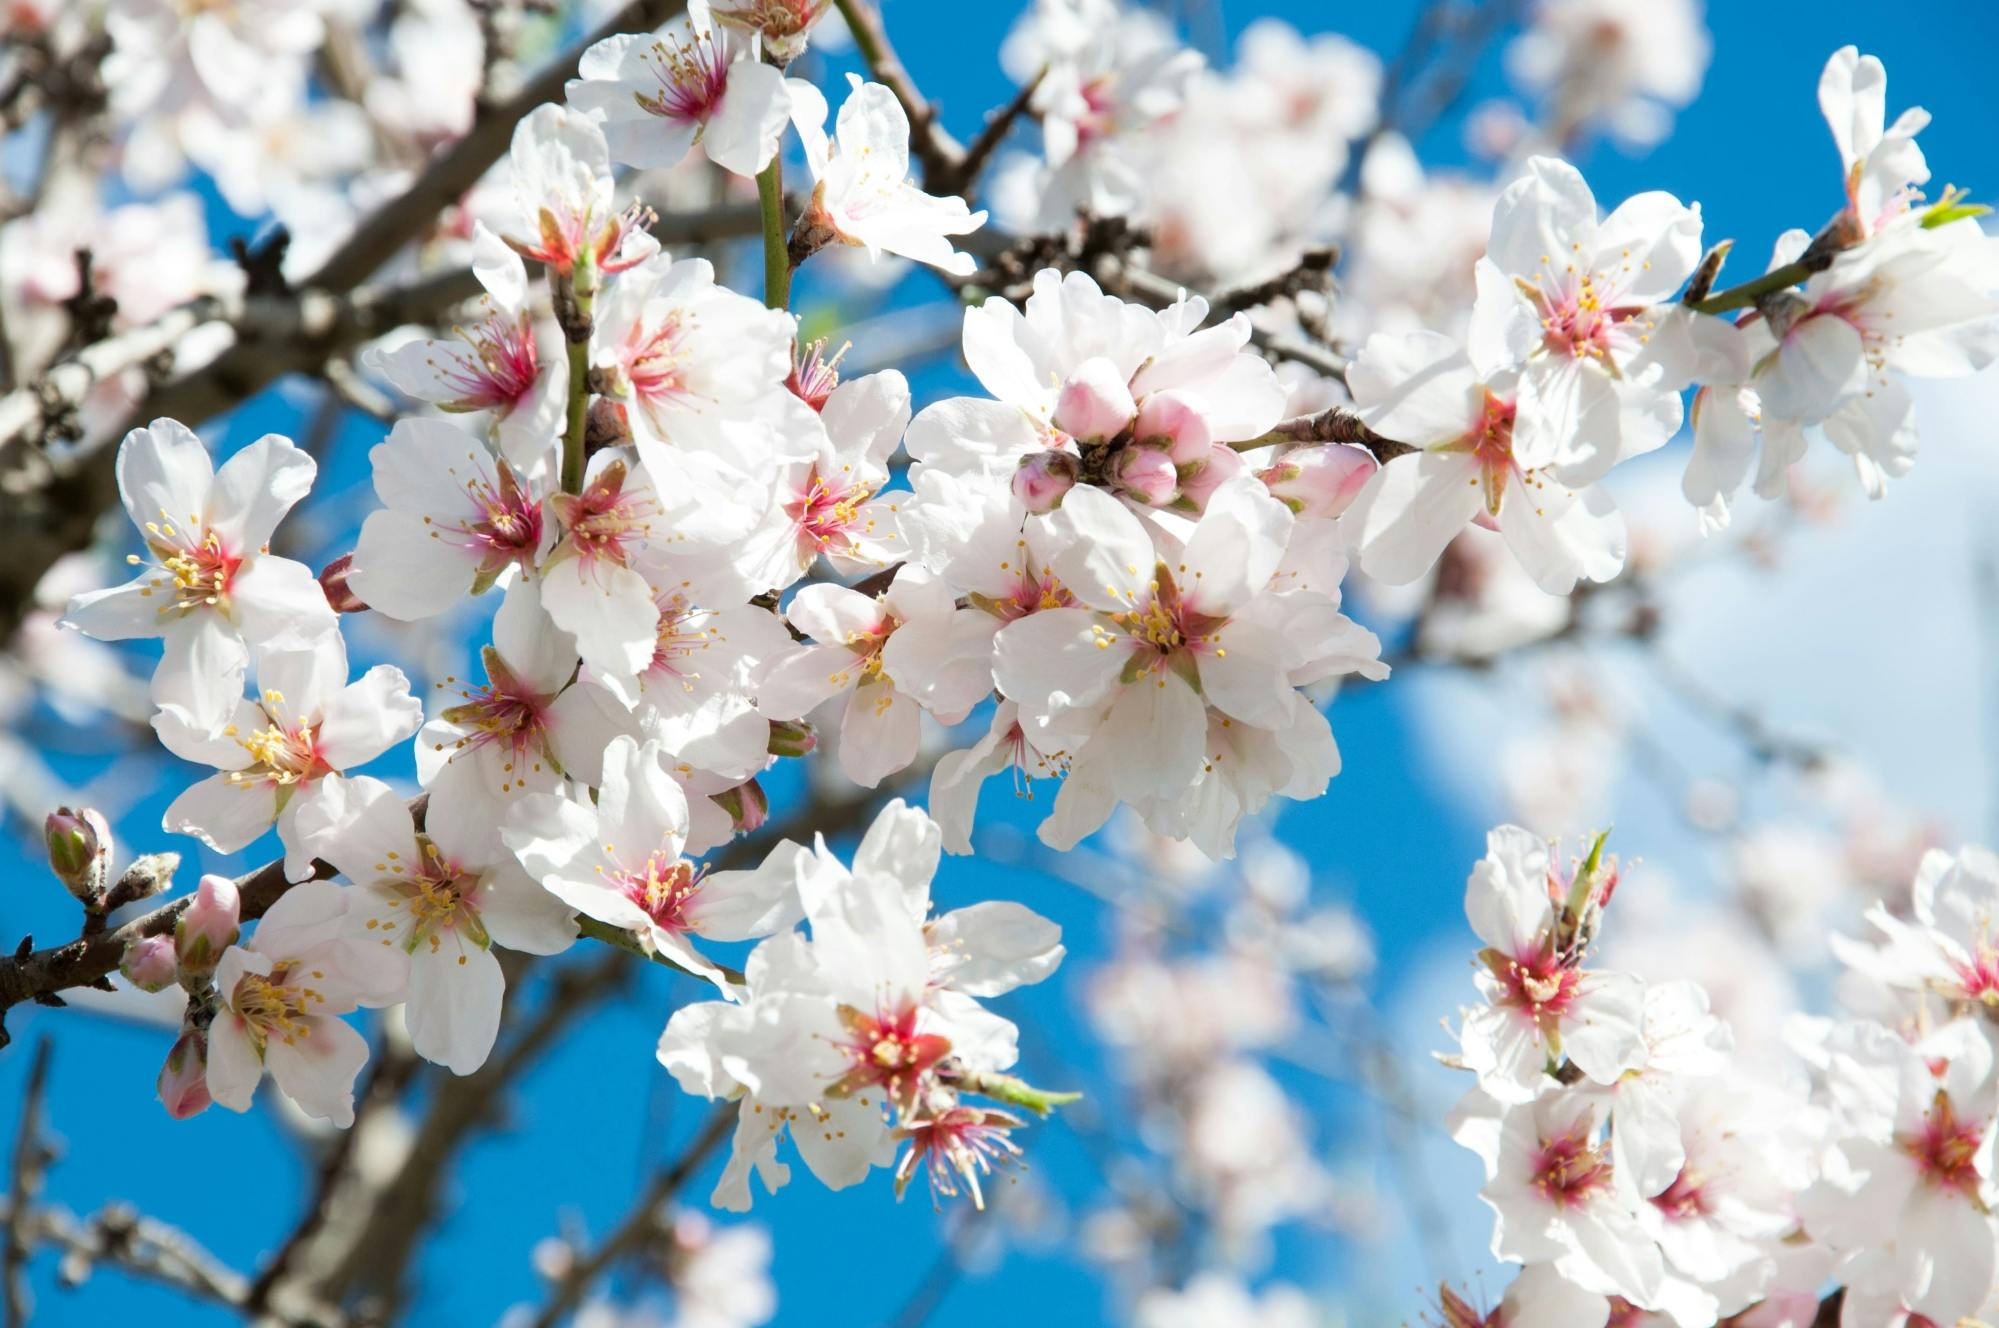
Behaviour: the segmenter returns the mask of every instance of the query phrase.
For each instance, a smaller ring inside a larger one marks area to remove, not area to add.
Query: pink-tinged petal
[[[221,853],[234,853],[246,847],[274,826],[278,814],[277,787],[267,781],[236,783],[220,772],[188,788],[170,804],[163,817],[162,828],[170,833],[191,835]]]
[[[1372,476],[1341,521],[1348,530],[1357,561],[1366,573],[1390,584],[1409,584],[1425,574],[1455,537],[1463,531],[1484,505],[1478,460],[1470,453],[1421,452],[1392,459]]]
[[[230,597],[245,640],[252,644],[275,643],[300,646],[335,629],[337,619],[314,572],[302,563],[267,555],[250,560],[231,582]]]
[[[1191,608],[1211,617],[1226,617],[1236,612],[1267,585],[1283,557],[1294,522],[1291,512],[1259,483],[1239,479],[1216,492],[1183,549],[1176,574],[1181,593]]]
[[[353,1085],[368,1056],[368,1042],[356,1030],[337,1018],[319,1017],[304,1019],[301,1033],[289,1039],[273,1036],[267,1044],[265,1060],[274,1082],[305,1114],[345,1129],[353,1124]]]
[[[210,1028],[206,1074],[209,1094],[214,1102],[232,1111],[248,1112],[264,1072],[264,1062],[243,1021],[225,1008],[218,1013]]]
[[[915,759],[920,731],[920,707],[885,679],[879,679],[859,685],[849,697],[840,727],[839,761],[842,771],[857,784],[867,788],[877,787],[883,779],[905,768]]]
[[[1039,520],[1054,543],[1051,566],[1063,585],[1084,604],[1109,612],[1124,612],[1142,597],[1152,582],[1158,556],[1146,529],[1121,501],[1094,487],[1079,486],[1072,490],[1059,508]]]
[[[423,723],[423,704],[411,694],[408,681],[399,668],[379,664],[340,691],[325,710],[319,732],[321,755],[336,770],[347,770],[366,763],[391,747],[413,736]]]
[[[311,456],[280,435],[267,435],[232,455],[218,470],[210,494],[209,525],[231,549],[241,554],[255,553],[267,546],[279,522],[310,490],[318,468]]]
[[[759,709],[770,719],[802,719],[819,705],[854,686],[861,673],[859,657],[843,645],[802,645],[772,657],[763,666],[754,685]]]
[[[1551,594],[1569,594],[1578,579],[1605,583],[1623,569],[1626,549],[1625,522],[1608,495],[1598,486],[1573,495],[1549,480],[1534,484],[1516,483],[1510,486],[1500,517],[1501,532],[1511,550],[1540,587]]]
[[[457,606],[470,594],[481,560],[477,552],[457,542],[443,539],[434,520],[417,513],[379,508],[364,519],[347,580],[356,595],[373,610],[398,621],[411,622],[439,615]],[[423,575],[411,574],[413,568],[423,568]]]
[[[1110,644],[1112,638],[1099,627],[1096,615],[1084,609],[1050,609],[1035,613],[1006,626],[995,639],[993,672],[1001,691],[1030,714],[1047,714],[1063,708],[1093,704],[1114,688],[1129,655]]]
[[[127,434],[120,446],[117,460],[118,484],[128,514],[142,533],[149,524],[171,524],[176,530],[196,530],[207,520],[214,470],[207,448],[191,430],[177,421],[163,418]]]

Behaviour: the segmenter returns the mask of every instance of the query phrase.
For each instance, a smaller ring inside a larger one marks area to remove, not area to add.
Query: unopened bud
[[[1148,505],[1158,507],[1171,503],[1178,493],[1179,483],[1177,468],[1167,453],[1150,447],[1128,446],[1119,453],[1115,465],[1115,485],[1124,494]]]
[[[207,1037],[206,1032],[185,1027],[168,1054],[157,1082],[158,1094],[169,1115],[176,1119],[185,1119],[206,1110],[211,1101],[206,1079]]]
[[[1168,390],[1150,395],[1139,413],[1134,428],[1134,438],[1141,443],[1166,450],[1176,463],[1185,464],[1203,459],[1212,445],[1212,436],[1204,417],[1187,397],[1175,391]]]
[[[45,818],[45,837],[51,870],[73,895],[87,904],[97,905],[108,887],[113,840],[108,824],[102,815],[92,808],[74,809],[62,806]]]
[[[1338,443],[1294,448],[1257,474],[1271,494],[1289,507],[1297,516],[1312,518],[1332,518],[1347,510],[1379,465],[1371,452],[1359,446]]]
[[[177,975],[174,940],[166,936],[150,936],[128,943],[120,963],[120,972],[132,985],[149,992],[158,992],[173,984]]]
[[[709,796],[713,802],[730,816],[733,829],[738,833],[748,833],[759,829],[768,818],[768,797],[754,778],[737,786]]]
[[[201,879],[195,896],[176,923],[174,941],[180,967],[189,977],[205,977],[219,963],[222,953],[238,936],[240,924],[240,896],[235,882],[226,876],[211,874]]]
[[[1044,451],[1023,457],[1012,481],[1012,490],[1026,511],[1032,514],[1045,514],[1059,507],[1063,499],[1076,482],[1078,473],[1077,459],[1072,454],[1055,451]]]
[[[1137,412],[1125,375],[1106,357],[1094,357],[1085,361],[1069,377],[1060,390],[1053,416],[1055,426],[1078,441],[1101,442],[1115,438],[1131,424]]]
[[[770,722],[770,730],[767,750],[770,755],[781,757],[802,757],[813,751],[817,745],[816,735],[810,724],[796,720],[775,720]]]
[[[1211,496],[1224,483],[1243,473],[1244,466],[1239,455],[1225,446],[1213,446],[1203,459],[1178,467],[1179,505],[1196,512],[1204,512]]]
[[[606,396],[597,396],[591,401],[586,418],[585,444],[587,453],[592,455],[605,448],[631,442],[631,437],[628,414],[625,405]]]
[[[103,905],[105,913],[111,912],[128,904],[160,894],[171,887],[173,877],[180,863],[180,855],[174,851],[143,855],[131,863],[108,892]]]

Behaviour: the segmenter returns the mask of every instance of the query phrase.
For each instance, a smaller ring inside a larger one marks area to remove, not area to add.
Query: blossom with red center
[[[1961,1119],[1948,1091],[1939,1087],[1918,1131],[1897,1139],[1898,1147],[1916,1161],[1922,1179],[1928,1186],[1966,1196],[1976,1202],[1986,1181],[1975,1164],[1985,1136],[1987,1121]]]
[[[1024,1123],[1017,1116],[995,1109],[956,1105],[905,1121],[895,1133],[909,1144],[895,1169],[896,1192],[899,1199],[920,1167],[926,1173],[934,1204],[941,1198],[957,1198],[961,1184],[969,1193],[976,1209],[983,1209],[982,1178],[991,1174],[995,1165],[1007,1166],[1022,1156],[1022,1150],[1009,1136]]]
[[[839,1006],[837,1013],[848,1039],[836,1045],[848,1061],[848,1070],[827,1088],[828,1095],[845,1097],[872,1086],[880,1086],[891,1099],[910,1111],[925,1083],[925,1078],[953,1049],[948,1037],[918,1031],[924,1012],[922,1006],[906,1001],[891,1008],[878,1007],[872,1015],[851,1005]]]
[[[641,867],[621,873],[618,884],[627,898],[647,915],[654,926],[669,932],[682,933],[692,930],[688,915],[690,904],[702,888],[704,872],[682,858],[656,850],[648,854]]]
[[[829,358],[825,354],[826,341],[822,338],[802,346],[795,352],[791,372],[786,387],[816,412],[823,412],[828,400],[839,385],[839,365],[851,343],[845,344]]]
[[[579,268],[608,273],[622,272],[648,258],[656,247],[640,241],[651,213],[640,203],[621,210],[614,206],[609,153],[603,131],[588,114],[560,105],[541,105],[519,122],[510,149],[520,219],[525,225],[502,238],[522,257],[542,264],[566,280]]]
[[[554,479],[551,467],[531,476],[463,427],[443,420],[412,418],[399,421],[387,440],[370,452],[377,494],[386,505],[366,518],[348,571],[348,587],[373,609],[404,622],[433,616],[506,580],[516,570],[532,572],[552,539],[542,502]]]
[[[1531,1164],[1532,1182],[1549,1202],[1559,1208],[1581,1207],[1610,1188],[1611,1166],[1607,1148],[1591,1143],[1588,1127],[1584,1125],[1571,1132],[1543,1141]]]
[[[555,695],[516,674],[495,645],[483,646],[480,656],[488,679],[484,685],[460,688],[461,701],[441,711],[441,720],[462,730],[451,746],[452,753],[496,751],[507,776],[500,791],[523,786],[530,771],[558,770],[548,744],[546,717]]]

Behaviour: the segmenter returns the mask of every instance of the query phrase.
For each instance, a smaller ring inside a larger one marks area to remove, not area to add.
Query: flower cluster
[[[1497,1259],[1526,1265],[1500,1308],[1484,1319],[1447,1290],[1445,1322],[1517,1325],[1667,1322],[1686,1328],[1717,1322],[1813,1323],[1823,1285],[1844,1286],[1843,1324],[1964,1321],[1990,1312],[1999,1294],[1991,1150],[1999,1109],[1994,1060],[1992,916],[1999,907],[1999,862],[1983,848],[1927,855],[1915,878],[1912,919],[1874,911],[1879,940],[1836,945],[1849,967],[1848,1016],[1793,1024],[1789,1065],[1742,1053],[1696,983],[1652,983],[1589,963],[1620,875],[1599,838],[1585,859],[1567,866],[1526,830],[1497,828],[1467,885],[1466,910],[1482,942],[1478,982],[1486,1003],[1464,1011],[1456,1063],[1479,1079],[1451,1116],[1453,1136],[1483,1160]]]

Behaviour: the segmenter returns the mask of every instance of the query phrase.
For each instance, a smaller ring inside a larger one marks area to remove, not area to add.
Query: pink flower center
[[[637,105],[651,114],[685,124],[704,124],[719,110],[726,91],[728,65],[710,32],[697,33],[691,42],[670,36],[654,43],[645,56],[658,81],[658,91],[654,95],[636,94]]]
[[[909,1149],[898,1163],[895,1174],[898,1198],[920,1165],[926,1170],[934,1204],[940,1197],[958,1197],[961,1183],[969,1191],[976,1208],[983,1209],[982,1177],[990,1174],[995,1164],[1008,1165],[1023,1152],[1012,1140],[1009,1133],[1022,1122],[1007,1112],[956,1105],[927,1119],[912,1121],[897,1132],[909,1141]]]
[[[873,520],[862,518],[862,507],[873,495],[874,489],[868,486],[847,484],[820,476],[816,462],[801,493],[785,504],[784,510],[796,525],[802,553],[825,552],[844,554],[853,550],[856,527],[864,534],[872,530]]]
[[[527,318],[494,311],[473,331],[459,330],[466,349],[450,352],[448,363],[433,363],[433,367],[456,394],[446,408],[465,411],[491,409],[508,412],[533,391],[540,374],[539,350]]]
[[[1999,948],[1988,926],[1975,943],[1971,958],[1963,962],[1954,962],[1953,966],[1958,976],[1958,999],[1980,1002],[1989,1006],[1999,1006]]]
[[[1975,1198],[1984,1182],[1974,1162],[1983,1140],[1983,1125],[1975,1120],[1959,1120],[1947,1091],[1938,1089],[1918,1133],[1897,1140],[1903,1152],[1914,1159],[1925,1182],[1936,1188]]]
[[[387,861],[376,864],[377,884],[387,898],[377,897],[385,911],[366,920],[366,931],[379,934],[382,946],[398,946],[411,955],[426,946],[431,954],[441,951],[446,934],[461,936],[478,948],[488,948],[491,939],[479,916],[478,888],[484,875],[466,869],[449,857],[426,835],[417,835],[418,861],[406,865],[391,851]],[[457,961],[461,966],[467,962],[462,952]]]
[[[159,521],[145,523],[146,547],[158,572],[140,594],[161,600],[156,612],[161,617],[172,615],[183,617],[207,607],[228,614],[230,587],[245,558],[228,547],[218,533],[200,526],[199,518],[190,518],[197,530],[178,529],[164,511]],[[127,563],[137,566],[148,564],[138,555],[128,555]]]
[[[454,755],[486,748],[500,748],[504,770],[510,778],[500,792],[525,784],[523,766],[539,771],[544,761],[551,761],[547,720],[554,696],[540,693],[513,672],[496,648],[488,644],[481,653],[489,680],[485,686],[460,692],[465,701],[443,711],[441,718],[468,731],[454,743]]]
[[[632,553],[651,536],[653,518],[659,514],[658,504],[646,489],[626,495],[627,470],[623,461],[609,463],[580,495],[557,495],[551,500],[568,533],[571,548],[589,564],[601,560],[620,567],[629,566]]]
[[[1122,634],[1131,657],[1127,664],[1125,681],[1130,682],[1145,673],[1169,669],[1185,673],[1194,666],[1196,656],[1218,651],[1217,638],[1227,620],[1198,613],[1183,596],[1171,571],[1164,563],[1156,564],[1151,590],[1129,610],[1106,615]],[[1099,650],[1109,648],[1116,634],[1097,624],[1093,628]]]
[[[829,359],[824,355],[825,339],[811,342],[802,355],[795,347],[792,368],[787,380],[787,388],[817,412],[822,410],[839,382],[838,365],[849,347],[845,345]]]
[[[685,910],[702,888],[703,878],[694,866],[677,856],[656,851],[649,855],[643,868],[623,875],[617,882],[626,897],[643,911],[662,930],[678,934],[691,930]]]
[[[1588,1144],[1586,1131],[1579,1127],[1577,1132],[1543,1142],[1533,1161],[1532,1183],[1548,1202],[1560,1208],[1580,1208],[1609,1186],[1612,1166],[1601,1148]]]
[[[879,1009],[872,1015],[851,1006],[841,1006],[837,1013],[849,1036],[839,1046],[849,1062],[849,1070],[827,1090],[831,1096],[847,1096],[867,1086],[879,1086],[906,1108],[914,1102],[923,1076],[951,1053],[951,1042],[942,1036],[917,1032],[920,1008],[910,1001],[893,1010]]]
[[[1705,1189],[1705,1180],[1684,1167],[1668,1188],[1650,1200],[1671,1221],[1689,1221],[1706,1215],[1709,1211],[1709,1204]]]
[[[626,380],[635,396],[643,403],[669,402],[687,395],[688,390],[683,371],[687,357],[684,342],[693,322],[680,310],[673,310],[657,325],[649,328],[643,324],[635,324],[625,342],[621,356]]]
[[[495,459],[495,479],[474,478],[464,489],[479,514],[444,529],[449,542],[480,554],[482,577],[492,578],[512,562],[530,568],[543,538],[542,506],[522,484],[512,467],[503,459]]]
[[[282,791],[301,785],[331,772],[318,747],[318,724],[287,716],[284,696],[275,690],[263,691],[259,704],[268,724],[244,736],[233,723],[225,728],[224,733],[235,740],[251,758],[250,766],[226,774],[227,783],[245,788],[271,786]]]

